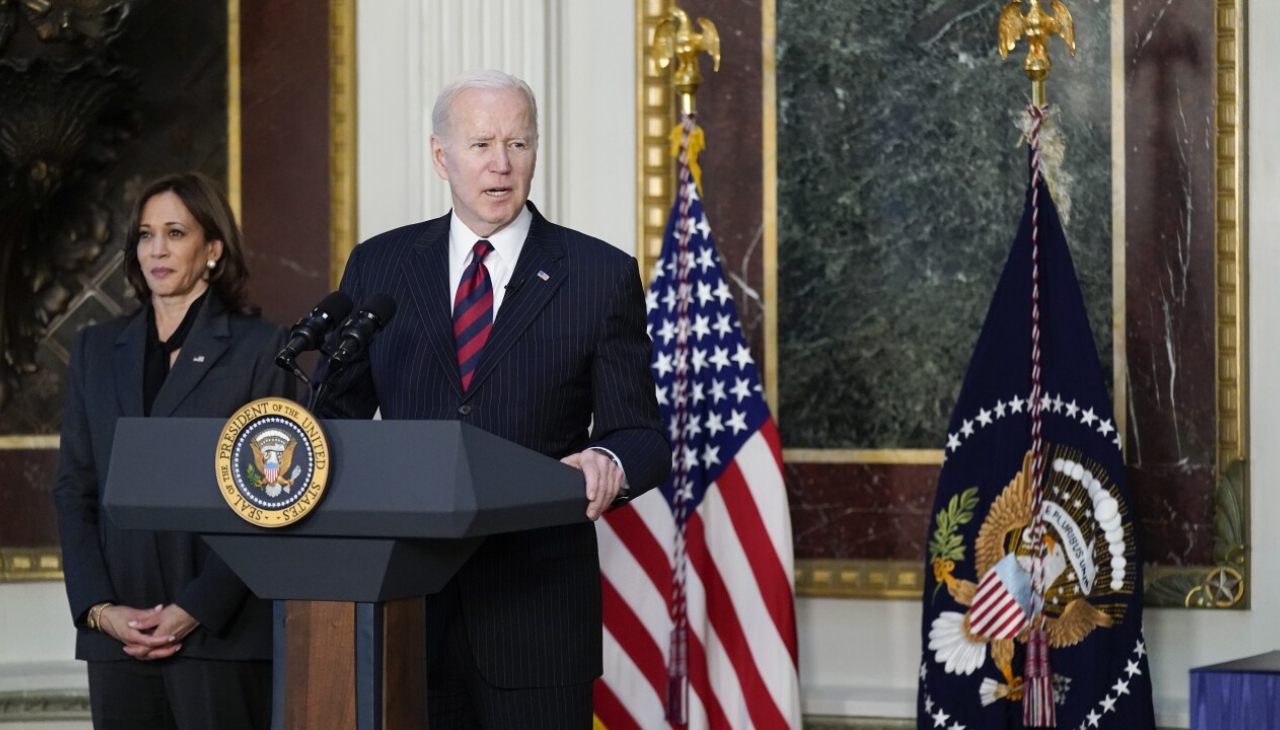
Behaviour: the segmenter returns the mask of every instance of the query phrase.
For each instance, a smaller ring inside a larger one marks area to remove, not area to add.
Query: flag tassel
[[[1031,629],[1028,639],[1024,687],[1024,712],[1023,725],[1030,727],[1056,727],[1056,717],[1049,657],[1047,632],[1042,626]]]
[[[671,659],[668,664],[668,672],[666,692],[666,718],[668,723],[674,726],[682,726],[687,724],[688,667],[687,658],[687,636],[685,627],[677,627],[671,631]]]

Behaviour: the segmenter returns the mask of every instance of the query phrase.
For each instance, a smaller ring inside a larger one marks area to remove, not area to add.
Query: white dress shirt
[[[486,238],[475,234],[460,220],[455,212],[451,214],[449,241],[449,312],[453,311],[454,299],[466,267],[472,262],[474,245],[480,240],[488,240],[494,248],[483,261],[489,273],[493,290],[493,314],[495,321],[500,307],[532,222],[532,213],[525,207],[516,219],[501,230]]]

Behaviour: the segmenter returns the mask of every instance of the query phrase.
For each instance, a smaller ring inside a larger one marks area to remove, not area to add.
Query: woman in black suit
[[[227,417],[245,402],[265,396],[292,396],[292,384],[272,360],[284,341],[284,330],[250,313],[246,305],[248,273],[239,231],[226,199],[215,184],[199,174],[180,174],[154,181],[140,195],[131,217],[124,273],[144,306],[135,314],[83,330],[73,348],[61,440],[60,467],[55,487],[69,606],[78,631],[76,657],[87,661],[94,728],[267,728],[270,723],[271,677],[271,605],[253,596],[228,567],[193,534],[120,530],[100,505],[117,418],[124,416],[181,417]],[[177,475],[201,465],[166,463],[165,453],[155,453],[154,469],[173,470],[175,489],[187,487]]]

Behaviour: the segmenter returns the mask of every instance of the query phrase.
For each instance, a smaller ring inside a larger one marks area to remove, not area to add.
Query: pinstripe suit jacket
[[[398,314],[374,341],[367,357],[354,363],[335,386],[328,416],[367,418],[379,407],[384,419],[458,419],[551,457],[560,458],[590,446],[605,446],[621,460],[633,497],[664,482],[670,470],[671,454],[658,411],[649,363],[652,344],[646,333],[644,297],[635,259],[597,239],[548,222],[530,203],[533,222],[468,391],[461,391],[450,311],[456,284],[448,280],[449,215],[387,232],[357,246],[349,260],[340,288],[358,303],[381,291],[399,302]],[[601,594],[594,525],[584,520],[580,524],[490,536],[456,576],[469,642],[484,678],[498,687],[547,686],[588,682],[601,674]]]

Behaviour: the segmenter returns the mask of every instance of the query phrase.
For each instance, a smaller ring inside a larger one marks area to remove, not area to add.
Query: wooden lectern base
[[[426,727],[425,682],[425,613],[423,598],[413,598],[377,604],[321,601],[286,601],[284,728],[288,730],[312,730],[319,728],[338,730],[419,730]]]

